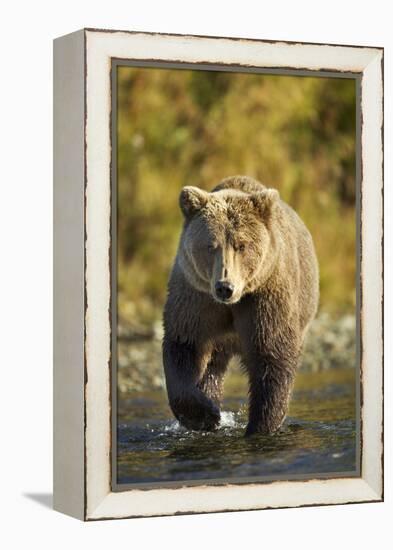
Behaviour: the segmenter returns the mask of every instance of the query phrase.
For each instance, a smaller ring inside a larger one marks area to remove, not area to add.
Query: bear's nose
[[[218,281],[215,285],[215,289],[217,297],[222,300],[225,301],[230,299],[232,295],[234,290],[234,286],[230,283],[225,281]]]

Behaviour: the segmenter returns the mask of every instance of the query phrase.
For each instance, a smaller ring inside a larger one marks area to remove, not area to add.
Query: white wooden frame
[[[54,53],[55,218],[54,409],[54,508],[84,520],[237,510],[379,501],[383,499],[383,261],[382,252],[383,230],[383,50],[379,48],[276,42],[237,39],[106,31],[85,29],[55,40]],[[111,108],[110,68],[112,58],[158,61],[223,64],[270,69],[344,72],[359,73],[361,77],[361,309],[361,374],[362,380],[361,429],[361,477],[302,481],[281,481],[235,485],[151,489],[111,492],[111,430],[110,369],[111,355],[110,318],[111,284],[110,278],[111,146],[110,124]]]

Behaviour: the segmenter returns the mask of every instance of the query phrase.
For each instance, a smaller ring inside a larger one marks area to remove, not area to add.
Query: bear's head
[[[221,303],[232,304],[237,302],[246,294],[256,289],[271,271],[277,255],[277,243],[275,238],[274,223],[275,212],[279,201],[279,194],[277,190],[264,188],[254,193],[247,193],[232,189],[224,189],[210,193],[196,187],[188,186],[182,189],[180,196],[180,204],[185,220],[178,256],[179,264],[188,282],[198,290],[210,293],[215,300]]]

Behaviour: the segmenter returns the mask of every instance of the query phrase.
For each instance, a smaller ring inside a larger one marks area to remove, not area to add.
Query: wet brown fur
[[[319,299],[318,267],[311,236],[298,215],[280,199],[277,192],[246,176],[237,176],[223,180],[210,194],[192,186],[184,188],[180,196],[180,206],[185,217],[183,230],[168,287],[168,297],[164,312],[164,329],[163,356],[169,402],[175,417],[188,429],[211,430],[219,425],[223,378],[230,358],[238,354],[249,379],[249,419],[246,435],[275,432],[284,422],[307,328],[315,315]],[[217,281],[230,282],[234,288],[230,303],[221,303],[215,291]]]

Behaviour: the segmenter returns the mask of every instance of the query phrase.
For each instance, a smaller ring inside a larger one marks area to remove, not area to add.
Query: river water
[[[299,373],[297,378],[288,416],[282,429],[273,436],[255,436],[247,439],[243,436],[247,418],[247,391],[245,377],[237,373],[230,374],[225,384],[222,420],[220,428],[214,433],[205,433],[186,431],[175,421],[168,406],[164,389],[145,393],[135,392],[118,394],[118,445],[117,482],[121,484],[171,481],[182,482],[225,479],[245,481],[249,478],[288,479],[301,475],[312,478],[327,475],[356,475],[356,377],[354,368],[343,368],[311,373]]]

